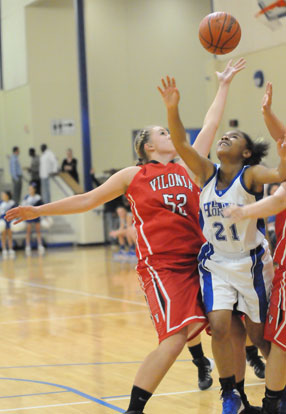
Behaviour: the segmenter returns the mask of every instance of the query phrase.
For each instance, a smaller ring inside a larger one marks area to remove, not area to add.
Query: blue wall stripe
[[[88,96],[87,73],[86,62],[85,39],[84,10],[84,0],[74,0],[75,12],[76,18],[77,34],[78,56],[79,79],[80,95],[81,126],[82,132],[82,149],[83,157],[84,179],[84,188],[86,192],[93,188],[90,174],[91,164],[91,151],[90,134],[89,113]]]

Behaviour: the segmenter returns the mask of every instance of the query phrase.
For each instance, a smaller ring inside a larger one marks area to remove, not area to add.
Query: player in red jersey
[[[169,134],[165,127],[153,126],[141,130],[136,139],[135,146],[142,165],[126,168],[113,175],[101,186],[87,193],[74,196],[38,207],[20,207],[12,210],[7,217],[8,221],[15,218],[19,221],[35,218],[44,215],[59,215],[85,212],[124,194],[128,197],[134,215],[137,234],[138,273],[159,339],[159,346],[147,356],[137,373],[131,395],[131,400],[127,412],[131,414],[142,413],[146,403],[183,348],[187,340],[198,334],[208,323],[200,302],[200,290],[197,266],[197,255],[203,240],[199,227],[198,206],[198,189],[189,176],[186,169],[173,161],[176,153]],[[203,154],[208,154],[223,113],[230,83],[234,76],[245,67],[245,61],[241,59],[233,66],[230,61],[224,71],[217,74],[219,82],[218,92],[205,118],[203,127],[194,145]]]
[[[265,339],[271,342],[271,349],[267,360],[265,376],[266,382],[265,397],[263,401],[263,407],[262,414],[286,414],[286,402],[283,394],[286,383],[286,182],[283,182],[274,194],[250,205],[241,207],[237,206],[231,206],[225,210],[225,215],[229,215],[236,221],[249,218],[269,217],[276,214],[275,229],[277,240],[276,248],[274,254],[274,261],[277,265],[272,285],[272,289],[264,333]],[[262,104],[262,111],[265,122],[272,137],[277,141],[286,136],[286,128],[283,124],[272,111],[271,107],[272,101],[272,84],[268,82]]]

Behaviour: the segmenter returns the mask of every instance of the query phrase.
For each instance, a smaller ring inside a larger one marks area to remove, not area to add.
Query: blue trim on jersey
[[[266,231],[265,230],[265,224],[264,219],[261,218],[257,220],[257,227],[258,231],[259,231],[265,236]]]
[[[202,231],[204,227],[204,220],[202,211],[200,208],[199,213],[199,222],[201,229]]]
[[[247,169],[251,167],[250,165],[246,165],[248,166],[244,166],[241,176],[240,181],[242,186],[246,192],[250,194],[255,196],[256,200],[257,201],[263,198],[263,191],[261,192],[255,192],[247,188],[245,183],[244,180],[244,174]]]
[[[216,174],[218,169],[218,165],[216,164],[212,165],[214,166],[214,171],[213,173],[207,180],[204,184],[203,188],[206,187],[207,184],[213,179]]]
[[[261,245],[256,248],[251,250],[250,253],[253,264],[251,270],[253,278],[253,285],[259,299],[259,303],[260,317],[261,322],[265,322],[267,312],[268,304],[265,287],[263,275],[263,266],[262,258],[265,252],[264,248]]]
[[[212,244],[206,242],[202,247],[200,252],[198,256],[199,265],[199,269],[204,282],[203,286],[203,290],[202,295],[206,314],[207,313],[211,312],[213,308],[213,298],[214,294],[213,293],[212,276],[209,270],[205,266],[206,260],[210,259],[210,258],[214,253],[214,249]]]
[[[229,186],[224,189],[220,190],[217,190],[217,185],[219,176],[220,166],[219,166],[217,170],[217,174],[215,186],[214,190],[215,190],[216,195],[220,197],[224,195],[230,188],[236,180],[240,175],[243,170],[243,169],[239,171],[230,183]]]

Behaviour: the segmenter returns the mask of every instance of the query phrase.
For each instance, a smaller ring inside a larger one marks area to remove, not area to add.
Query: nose
[[[225,135],[220,139],[223,140],[229,140],[229,137]]]

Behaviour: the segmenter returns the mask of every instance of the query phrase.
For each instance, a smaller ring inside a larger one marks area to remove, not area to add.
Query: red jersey
[[[275,222],[275,230],[277,241],[276,247],[274,255],[274,262],[275,262],[281,267],[286,267],[286,210],[283,211],[276,215]]]
[[[140,260],[151,255],[164,254],[171,256],[176,255],[192,256],[195,258],[198,254],[204,240],[199,223],[199,196],[200,190],[190,178],[185,168],[176,163],[170,162],[166,165],[160,163],[152,160],[150,163],[143,165],[141,169],[134,177],[127,190],[126,195],[130,203],[137,233],[137,255]]]

